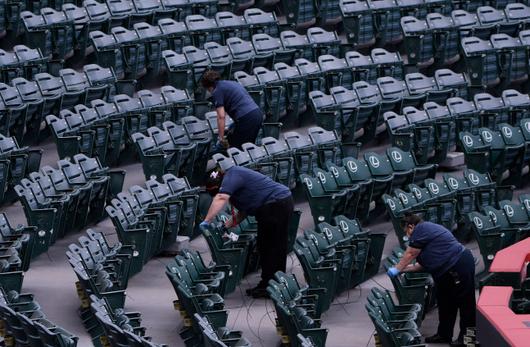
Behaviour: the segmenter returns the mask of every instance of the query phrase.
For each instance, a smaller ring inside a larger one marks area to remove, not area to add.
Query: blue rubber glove
[[[396,267],[392,267],[388,269],[387,274],[388,276],[392,278],[397,276],[397,274],[398,276],[400,272]]]
[[[210,225],[210,223],[209,222],[204,220],[205,221],[202,221],[199,225],[200,228],[203,229],[207,229]]]

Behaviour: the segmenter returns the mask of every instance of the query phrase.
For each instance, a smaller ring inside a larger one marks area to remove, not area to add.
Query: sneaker
[[[441,344],[444,343],[446,344],[451,343],[451,339],[446,338],[441,336],[437,334],[434,335],[429,337],[426,337],[425,339],[425,343],[432,343],[436,344],[437,343]]]

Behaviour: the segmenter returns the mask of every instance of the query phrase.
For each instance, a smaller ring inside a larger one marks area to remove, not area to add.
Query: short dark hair
[[[422,222],[423,221],[421,217],[419,215],[415,214],[408,212],[410,213],[406,213],[402,219],[401,222],[402,227],[404,227],[409,224],[416,225]]]
[[[222,79],[220,75],[217,71],[213,70],[208,70],[203,73],[201,80],[201,82],[202,86],[207,89],[215,86],[218,81]]]

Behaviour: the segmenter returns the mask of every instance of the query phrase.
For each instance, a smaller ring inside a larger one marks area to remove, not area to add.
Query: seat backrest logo
[[[313,188],[313,184],[311,180],[310,179],[306,177],[304,180],[305,183],[308,189],[311,190]]]
[[[530,210],[530,199],[525,199],[524,202],[525,205],[527,210]]]
[[[463,136],[464,144],[469,147],[473,146],[473,140],[469,135],[465,135]]]
[[[449,183],[453,189],[458,189],[459,185],[458,180],[454,179],[456,178],[450,177],[448,180]]]
[[[514,213],[514,211],[513,207],[509,205],[505,205],[504,208],[504,209],[508,217],[513,217]]]
[[[530,132],[530,121],[526,121],[524,124],[525,127],[528,132]]]
[[[493,137],[492,133],[491,132],[487,130],[483,130],[482,132],[482,136],[484,140],[484,141],[488,142],[488,143],[492,141]]]
[[[408,204],[408,197],[402,193],[400,193],[398,194],[400,198],[404,203],[404,204]]]
[[[497,217],[496,214],[492,211],[489,211],[488,213],[490,217],[496,225],[497,221]]]
[[[325,235],[328,240],[331,240],[333,237],[332,233],[330,229],[326,227],[326,228],[323,229],[323,231]]]
[[[326,179],[325,175],[321,172],[318,172],[317,175],[320,181],[324,184],[326,183]]]
[[[339,177],[339,172],[337,168],[332,166],[331,169],[331,171],[334,177],[337,177],[335,178]]]
[[[437,194],[439,193],[439,189],[438,185],[434,184],[436,183],[431,182],[430,184],[429,182],[429,187],[430,189],[433,194]]]
[[[468,176],[468,177],[472,183],[472,184],[477,185],[479,183],[479,179],[475,174],[471,173]]]
[[[480,218],[476,217],[475,218],[474,216],[473,221],[475,225],[478,229],[482,229],[483,228],[483,224]]]
[[[344,221],[340,221],[339,224],[340,227],[344,233],[348,233],[349,232],[349,228],[348,224]]]
[[[351,172],[356,173],[358,171],[358,167],[356,163],[352,161],[348,161],[347,165]]]
[[[389,206],[391,210],[395,210],[396,206],[393,200],[391,199],[387,199],[387,203]]]
[[[379,159],[374,156],[370,156],[369,159],[370,164],[375,168],[377,168],[380,166],[380,162]]]
[[[511,138],[513,134],[511,128],[507,127],[508,126],[504,126],[503,125],[502,130],[504,134],[507,138]]]
[[[414,187],[413,186],[412,190],[414,194],[415,194],[417,198],[421,199],[422,197],[421,189],[420,191],[418,188]]]
[[[392,150],[391,155],[395,162],[400,163],[402,161],[402,157],[401,153],[400,153],[397,151],[393,151]]]

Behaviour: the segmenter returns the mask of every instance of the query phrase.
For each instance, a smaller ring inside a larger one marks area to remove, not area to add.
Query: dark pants
[[[256,218],[258,225],[257,245],[260,258],[260,264],[262,269],[260,286],[265,287],[277,271],[281,271],[285,272],[286,268],[288,235],[288,230],[294,207],[292,196],[278,201],[266,204],[258,209],[256,213]]]
[[[257,110],[252,111],[241,117],[235,121],[233,130],[227,135],[228,142],[231,147],[236,147],[242,150],[241,145],[248,142],[255,143],[257,136],[259,131],[262,126],[264,116],[260,109],[255,109]]]
[[[459,340],[462,341],[467,327],[476,327],[476,312],[475,289],[475,266],[474,259],[470,251],[467,248],[462,254],[457,262],[451,269],[435,280],[439,318],[438,335],[451,340],[453,336],[453,332],[458,311],[460,315],[460,327]]]

